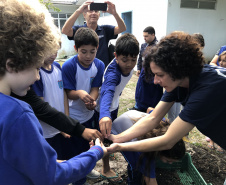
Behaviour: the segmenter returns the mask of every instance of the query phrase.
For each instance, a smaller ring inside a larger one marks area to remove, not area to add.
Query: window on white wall
[[[100,17],[103,17],[113,15],[107,12],[102,12],[101,10],[100,15]]]
[[[54,18],[54,22],[57,27],[61,30],[63,26],[66,21],[71,15],[72,14],[58,13],[51,13],[52,17]]]
[[[216,6],[217,0],[181,0],[181,8],[188,8],[203,9],[214,9],[212,10],[216,9]]]

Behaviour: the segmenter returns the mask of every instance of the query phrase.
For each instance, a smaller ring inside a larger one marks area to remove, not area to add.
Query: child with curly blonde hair
[[[57,162],[57,155],[55,151],[47,142],[44,138],[40,124],[31,107],[26,103],[10,96],[12,92],[19,96],[24,96],[35,81],[40,79],[39,70],[42,65],[44,60],[49,54],[57,52],[59,46],[60,36],[47,9],[36,0],[0,0],[0,15],[1,19],[0,30],[0,119],[0,141],[1,145],[0,154],[0,165],[1,163],[0,174],[1,184],[14,185],[29,185],[33,184],[40,185],[57,185],[68,184],[81,178],[88,174],[96,164],[96,161],[103,157],[104,152],[99,141],[95,142],[100,146],[94,146],[88,151],[67,161],[60,163]]]

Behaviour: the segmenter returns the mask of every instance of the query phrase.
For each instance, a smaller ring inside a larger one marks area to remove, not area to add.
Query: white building
[[[164,36],[175,30],[187,32],[191,34],[196,33],[201,33],[204,37],[206,46],[203,51],[206,59],[208,61],[212,59],[216,52],[222,45],[226,45],[226,35],[224,31],[226,30],[226,0],[141,0],[137,1],[133,0],[111,0],[116,6],[117,13],[124,19],[127,27],[127,31],[135,35],[140,43],[141,44],[144,42],[142,34],[144,28],[148,26],[153,26],[156,31],[156,36],[159,41]],[[55,0],[53,1],[54,5],[62,10],[59,13],[51,12],[55,18],[55,21],[60,30],[69,15],[70,16],[85,0],[72,1],[66,0],[63,1]],[[63,44],[60,53],[64,53],[66,56],[70,55],[74,52],[73,45],[73,41],[69,41],[65,35],[62,35],[62,40]],[[113,16],[109,14],[102,14],[97,24],[106,24],[117,25]],[[78,19],[75,24],[83,25],[84,21],[82,14]]]

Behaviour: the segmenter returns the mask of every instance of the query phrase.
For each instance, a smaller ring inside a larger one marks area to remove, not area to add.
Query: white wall
[[[159,39],[166,34],[167,9],[168,4],[168,0],[141,0],[137,1],[133,0],[112,0],[112,1],[116,6],[116,10],[121,17],[121,13],[132,11],[132,34],[134,34],[137,38],[140,44],[144,43],[143,34],[143,30],[148,26],[152,26],[155,28],[156,34],[157,39]],[[98,23],[101,24],[106,24],[117,25],[117,24],[113,16],[105,16],[107,17],[102,17],[100,18]]]
[[[72,40],[68,40],[67,36],[63,34],[62,34],[61,38],[61,42],[62,42],[61,48],[58,52],[58,58],[61,58],[65,56],[70,56],[75,54],[76,53],[74,49],[74,41]],[[50,10],[50,13],[69,13],[71,14],[79,7],[75,5],[55,5],[54,3],[54,7],[55,6],[61,10],[61,12],[52,12],[54,11]],[[83,25],[84,23],[84,18],[82,14],[81,14],[77,20],[76,19],[75,25]]]
[[[185,31],[191,34],[196,33],[201,33],[204,37],[206,45],[203,51],[206,59],[208,61],[212,59],[216,52],[222,45],[226,45],[226,36],[225,32],[226,28],[226,0],[218,0],[216,10],[189,9],[185,8],[180,8],[180,0],[169,0],[168,12],[167,27],[167,34],[173,31],[178,30]]]

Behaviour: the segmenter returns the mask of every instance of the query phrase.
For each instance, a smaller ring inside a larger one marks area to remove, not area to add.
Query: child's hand
[[[99,138],[98,137],[95,141],[95,142],[94,144],[93,140],[89,143],[91,148],[93,146],[95,146],[93,145],[99,146],[103,149],[104,153],[104,157],[107,153],[107,150],[103,143],[101,142]]]
[[[66,138],[70,138],[71,136],[70,135],[63,132],[60,133]]]
[[[86,91],[82,90],[78,90],[79,94],[79,98],[86,104],[93,103],[95,101]]]
[[[82,134],[82,137],[87,140],[89,141],[94,140],[97,138],[100,138],[102,141],[104,139],[102,135],[98,130],[94,129],[85,128],[85,129]]]
[[[85,103],[86,108],[89,110],[94,110],[96,106],[96,101],[91,102],[93,103]]]
[[[104,117],[99,121],[99,125],[101,133],[103,134],[106,139],[109,135],[110,136],[112,124],[112,120],[108,117]]]

